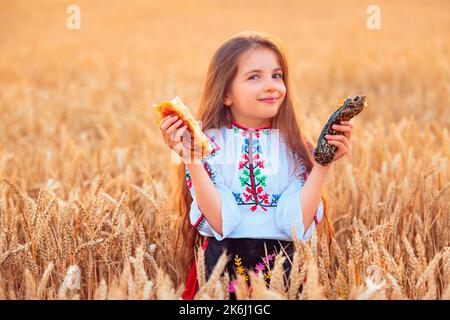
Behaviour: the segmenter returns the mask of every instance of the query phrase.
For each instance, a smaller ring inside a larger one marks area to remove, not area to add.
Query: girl
[[[179,168],[179,185],[176,202],[178,206],[179,216],[176,228],[176,248],[181,243],[181,254],[176,252],[184,271],[189,269],[183,299],[192,299],[198,289],[194,249],[203,242],[205,252],[206,274],[207,280],[217,260],[225,250],[230,258],[226,268],[230,275],[230,298],[234,299],[234,278],[238,272],[248,279],[248,269],[263,273],[269,283],[273,259],[280,250],[293,261],[292,226],[295,226],[299,240],[307,240],[316,229],[325,233],[330,241],[334,233],[327,213],[328,197],[323,187],[326,176],[331,167],[318,164],[313,158],[314,143],[302,134],[294,109],[286,55],[278,38],[254,32],[242,32],[220,45],[210,62],[206,82],[197,116],[213,148],[212,154],[195,162],[183,160]],[[188,132],[180,119],[175,116],[165,118],[159,125],[166,144],[181,156],[190,150]],[[339,147],[332,163],[349,152],[352,125],[348,121],[332,127],[345,135],[327,136],[328,142]],[[285,269],[285,279],[289,276],[291,262],[286,258]]]

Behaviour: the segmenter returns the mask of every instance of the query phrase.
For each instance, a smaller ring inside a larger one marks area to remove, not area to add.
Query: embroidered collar
[[[236,128],[246,131],[257,131],[267,129],[271,129],[272,127],[272,121],[273,119],[271,118],[268,125],[255,128],[250,128],[233,121],[231,123],[228,127],[229,129]]]

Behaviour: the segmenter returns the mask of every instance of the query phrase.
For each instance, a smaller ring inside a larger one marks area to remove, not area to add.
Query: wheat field
[[[241,280],[235,294],[241,299],[450,299],[449,131],[450,119],[450,21],[447,14],[450,8],[448,1],[377,1],[381,11],[381,30],[369,30],[366,25],[367,3],[355,1],[278,1],[94,1],[76,1],[81,13],[81,29],[72,31],[66,27],[68,1],[11,1],[0,2],[0,133],[0,299],[180,299],[184,282],[179,276],[179,264],[167,258],[173,251],[175,213],[173,199],[175,168],[168,148],[164,145],[150,105],[178,95],[195,113],[201,95],[209,60],[219,44],[240,31],[251,30],[275,34],[284,41],[290,64],[294,94],[301,125],[315,142],[339,99],[362,93],[368,98],[368,108],[353,120],[352,153],[335,163],[326,180],[326,186],[332,197],[331,211],[336,237],[329,249],[324,238],[315,236],[306,242],[297,242],[290,288],[285,288],[282,279],[282,257],[277,257],[269,289],[258,275],[249,274],[257,290],[247,291]],[[205,282],[202,253],[199,249],[199,291],[195,299],[227,299],[227,279],[219,276],[226,260],[221,259],[209,281]]]

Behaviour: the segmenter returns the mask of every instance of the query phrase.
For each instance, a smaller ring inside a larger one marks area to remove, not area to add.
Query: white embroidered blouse
[[[321,200],[313,222],[306,231],[302,221],[302,211],[300,201],[300,193],[308,174],[305,166],[299,157],[296,161],[301,161],[300,172],[290,172],[293,167],[293,157],[278,129],[274,129],[269,126],[257,128],[248,128],[233,122],[230,126],[206,130],[206,134],[210,140],[213,152],[201,161],[221,196],[222,216],[222,236],[211,227],[200,210],[195,199],[195,189],[191,180],[189,170],[186,165],[186,182],[193,199],[190,210],[190,220],[193,226],[204,236],[215,237],[218,241],[227,238],[249,238],[289,240],[293,239],[292,225],[295,225],[299,240],[306,240],[311,236],[323,215],[323,201]]]

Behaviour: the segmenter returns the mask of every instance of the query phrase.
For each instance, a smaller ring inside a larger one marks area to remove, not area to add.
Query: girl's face
[[[284,83],[282,70],[277,55],[272,49],[261,47],[243,53],[239,58],[238,67],[238,71],[232,82],[230,90],[226,95],[224,103],[230,107],[234,120],[240,124],[252,128],[263,126],[268,124],[270,118],[274,117],[284,100],[286,93],[286,88]],[[274,101],[262,101],[267,98],[274,98]]]

